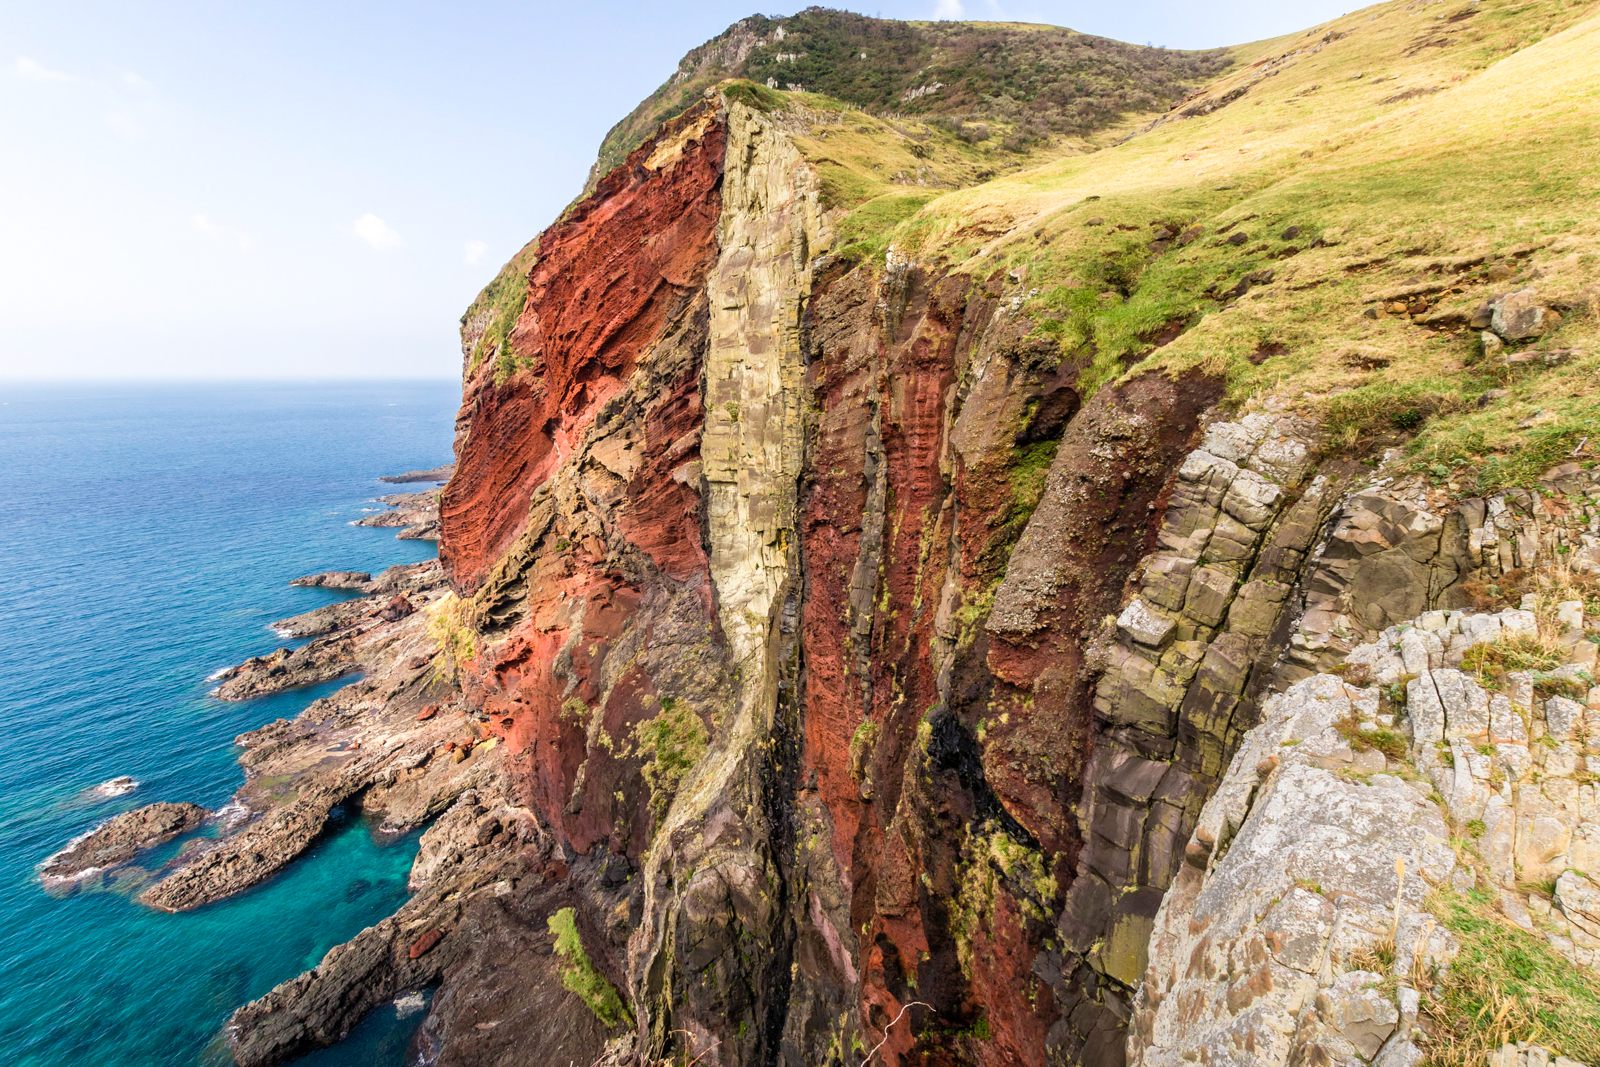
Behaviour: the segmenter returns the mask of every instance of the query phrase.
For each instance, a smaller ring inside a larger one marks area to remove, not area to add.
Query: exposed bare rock
[[[372,577],[368,572],[350,571],[328,571],[293,579],[289,584],[293,586],[364,590],[370,582]]]
[[[388,510],[366,516],[356,521],[357,526],[384,528],[398,528],[400,532],[396,536],[401,539],[439,540],[438,508],[439,504],[439,490],[433,489],[420,492],[387,494],[377,498]]]
[[[247,781],[233,799],[248,815],[227,834],[189,849],[139,899],[162,910],[184,910],[230,895],[275,873],[317,839],[341,806],[358,806],[387,832],[410,830],[444,809],[457,794],[497,775],[503,752],[459,706],[422,718],[418,709],[450,700],[454,690],[435,668],[436,642],[427,627],[440,594],[436,564],[387,571],[379,578],[410,589],[409,593],[374,594],[301,616],[301,625],[335,627],[306,646],[249,661],[225,677],[219,695],[238,700],[360,669],[363,679],[313,703],[294,720],[278,720],[238,738]]]
[[[1537,294],[1532,289],[1521,289],[1497,299],[1492,306],[1491,330],[1505,341],[1525,341],[1539,337],[1552,327],[1559,316],[1539,301]]]
[[[472,1065],[541,1062],[593,1062],[609,1035],[581,999],[564,987],[545,917],[565,902],[568,891],[550,877],[565,864],[530,812],[499,792],[504,779],[496,777],[482,788],[465,790],[426,833],[410,880],[414,896],[400,911],[330,951],[317,968],[287,982],[236,1012],[227,1029],[235,1060],[242,1067],[270,1064],[341,1038],[368,1011],[401,994],[444,982],[420,1040],[438,1064]]]
[[[348,633],[331,633],[296,649],[283,648],[263,656],[254,657],[222,673],[211,695],[222,700],[241,701],[328,681],[354,672],[359,668],[353,639]]]
[[[379,481],[389,484],[401,484],[427,482],[442,484],[448,481],[455,469],[455,463],[448,463],[432,468],[408,471],[399,474],[382,476]]]
[[[53,855],[40,866],[40,878],[48,888],[62,887],[90,875],[127,863],[140,852],[164,843],[198,826],[208,816],[205,809],[190,803],[157,802],[113,817]]]
[[[288,639],[300,639],[320,636],[337,630],[348,629],[376,611],[381,604],[381,597],[362,597],[323,606],[310,611],[273,622],[269,628],[281,637]]]
[[[1506,921],[1536,932],[1579,967],[1600,967],[1597,928],[1600,820],[1586,768],[1600,757],[1589,728],[1600,723],[1600,691],[1575,662],[1552,673],[1575,680],[1584,700],[1538,694],[1531,674],[1512,671],[1495,690],[1459,667],[1470,656],[1509,642],[1564,641],[1567,655],[1592,661],[1590,633],[1580,605],[1551,605],[1544,624],[1528,609],[1479,614],[1435,609],[1350,651],[1342,678],[1319,673],[1270,698],[1203,812],[1157,918],[1128,1044],[1130,1065],[1347,1063],[1410,1064],[1420,1061],[1430,1019],[1443,1009],[1429,1004],[1431,981],[1416,986],[1417,976],[1447,970],[1459,944],[1432,904],[1435,890],[1485,889],[1497,897]],[[1551,1063],[1549,1051],[1518,1044],[1496,1052],[1492,1064]],[[1542,881],[1555,887],[1548,897],[1527,887]],[[1455,850],[1468,841],[1465,864]]]
[[[438,559],[430,559],[417,563],[396,565],[385,569],[369,584],[370,593],[391,595],[398,593],[412,594],[442,587],[445,579]]]

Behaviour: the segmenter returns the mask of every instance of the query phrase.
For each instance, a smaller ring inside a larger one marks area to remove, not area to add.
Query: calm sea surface
[[[459,387],[442,383],[0,386],[0,1049],[6,1065],[188,1065],[218,1062],[212,1039],[232,1009],[318,962],[327,950],[399,906],[416,839],[378,845],[358,818],[330,834],[279,877],[233,899],[183,915],[160,915],[132,903],[129,886],[48,896],[37,883],[35,866],[70,839],[117,812],[157,800],[189,800],[215,809],[242,783],[232,738],[299,709],[339,684],[230,705],[206,697],[211,672],[276,646],[269,622],[331,601],[340,594],[287,587],[296,575],[334,568],[372,570],[433,555],[433,545],[349,525],[383,490],[377,476],[447,461]],[[302,1061],[319,1066],[402,1063],[405,1041],[420,1017],[390,1006],[377,1011],[346,1046]],[[96,801],[84,791],[118,774],[135,776],[142,785],[128,797]]]

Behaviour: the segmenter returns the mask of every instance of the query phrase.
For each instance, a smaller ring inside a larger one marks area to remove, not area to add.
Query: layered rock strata
[[[1456,636],[1488,625],[1458,610],[1555,558],[1600,565],[1590,471],[1553,471],[1543,491],[1455,501],[1417,481],[1387,481],[1325,449],[1316,426],[1280,407],[1218,413],[1224,384],[1202,372],[1133,374],[1088,389],[1090,351],[1067,356],[1033,329],[1017,276],[970,277],[889,252],[867,263],[838,257],[825,171],[798,147],[833,117],[717,92],[662,128],[517,259],[462,324],[467,386],[456,435],[459,465],[441,500],[441,554],[450,589],[385,590],[351,577],[368,599],[283,622],[314,641],[238,675],[241,694],[344,665],[365,679],[246,742],[253,779],[295,782],[254,823],[153,888],[152,904],[187,907],[277,870],[320,832],[334,806],[357,801],[397,828],[443,813],[424,838],[407,907],[236,1016],[232,1039],[240,1062],[263,1065],[336,1039],[385,998],[437,985],[418,1045],[438,1062],[514,1063],[547,1040],[576,1062],[854,1063],[1095,1064],[1241,1053],[1213,993],[1190,988],[1182,959],[1224,974],[1175,909],[1213,906],[1191,871],[1222,870],[1214,805],[1264,802],[1234,779],[1277,758],[1285,805],[1306,793],[1339,802],[1352,824],[1307,822],[1302,844],[1260,830],[1262,865],[1237,877],[1281,881],[1285,857],[1366,846],[1351,893],[1384,893],[1380,867],[1406,854],[1402,918],[1461,868],[1434,847],[1453,819],[1340,731],[1394,729],[1368,683],[1327,674],[1407,619]],[[1311,986],[1288,973],[1260,992],[1264,1028],[1324,1007],[1286,1055],[1372,1056],[1411,1037],[1416,1007],[1378,1004],[1360,977]],[[1220,902],[1217,938],[1255,937],[1244,912]],[[1406,831],[1380,841],[1376,806],[1403,814]],[[1466,649],[1441,636],[1435,674]],[[1583,886],[1572,885],[1562,915],[1581,915]],[[1333,934],[1306,950],[1331,959]]]
[[[40,877],[46,888],[61,888],[128,863],[141,852],[165,843],[200,825],[208,814],[205,809],[190,803],[158,802],[112,817],[46,860],[40,867]]]

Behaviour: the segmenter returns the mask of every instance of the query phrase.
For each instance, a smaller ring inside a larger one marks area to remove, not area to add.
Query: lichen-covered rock
[[[1554,313],[1539,301],[1537,294],[1532,289],[1521,289],[1497,299],[1493,305],[1491,327],[1498,336],[1508,341],[1525,341],[1542,335],[1553,323]]]
[[[1492,663],[1495,648],[1524,648],[1561,628],[1567,655],[1589,640],[1583,627],[1566,626],[1558,609],[1544,626],[1531,610],[1487,614],[1437,610],[1383,632],[1348,655],[1343,676],[1314,675],[1269,698],[1199,820],[1180,871],[1158,914],[1128,1042],[1129,1064],[1417,1063],[1427,1040],[1419,1010],[1429,992],[1412,986],[1415,976],[1448,965],[1457,948],[1427,902],[1433,889],[1481,885],[1496,893],[1504,913],[1583,967],[1600,966],[1595,935],[1600,898],[1594,878],[1600,812],[1588,774],[1587,722],[1600,713],[1600,688],[1589,692],[1587,706],[1569,697],[1537,695],[1530,673],[1510,671],[1495,690],[1462,662]],[[1492,1063],[1551,1062],[1544,1050],[1507,1046]],[[1472,841],[1473,867],[1460,866],[1451,839]],[[1526,887],[1542,879],[1553,887],[1548,898]]]
[[[1247,736],[1215,795],[1206,803],[1183,865],[1158,914],[1129,1041],[1129,1064],[1291,1064],[1320,1055],[1335,1063],[1370,1062],[1382,1047],[1415,1024],[1390,997],[1372,992],[1387,976],[1367,974],[1366,957],[1387,941],[1398,957],[1432,959],[1442,950],[1423,907],[1429,888],[1446,883],[1457,866],[1443,814],[1421,790],[1353,749],[1340,727],[1349,720],[1376,719],[1378,691],[1354,688],[1333,676],[1315,676],[1266,701],[1262,723]]]

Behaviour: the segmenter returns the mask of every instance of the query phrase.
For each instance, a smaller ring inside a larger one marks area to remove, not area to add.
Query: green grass
[[[593,964],[584,948],[581,936],[577,928],[574,908],[565,906],[547,918],[547,926],[555,940],[554,946],[563,987],[580,997],[600,1022],[609,1028],[632,1024],[633,1017],[616,989]]]
[[[1092,38],[1062,28],[1002,23],[910,22],[871,18],[844,11],[810,8],[787,18],[750,17],[688,53],[675,74],[607,133],[590,176],[591,186],[664,122],[693,105],[707,89],[727,79],[747,79],[751,86],[737,91],[751,106],[770,111],[777,93],[766,86],[769,80],[786,90],[792,85],[875,115],[940,123],[952,135],[974,141],[992,140],[995,149],[1020,161],[1039,148],[1106,130],[1132,117],[1160,112],[1233,62],[1225,51],[1184,52]]]
[[[1274,397],[1327,427],[1331,449],[1403,446],[1400,466],[1461,494],[1532,485],[1551,465],[1600,457],[1591,429],[1600,421],[1600,227],[1600,169],[1592,165],[1593,130],[1600,121],[1600,82],[1589,59],[1600,46],[1595,4],[1574,0],[1482,0],[1462,19],[1443,19],[1428,5],[1385,3],[1301,33],[1233,50],[1230,60],[1113,47],[1090,57],[1070,31],[1012,25],[896,24],[817,9],[783,20],[753,19],[688,56],[683,71],[612,132],[603,158],[640,139],[663,117],[731,76],[723,91],[759,110],[779,111],[818,174],[826,206],[842,209],[835,252],[879,265],[888,247],[981,280],[1003,269],[1018,279],[1027,314],[1081,369],[1083,394],[1139,371],[1202,372],[1224,378],[1230,408]],[[1461,327],[1433,328],[1391,308],[1385,294],[1430,285],[1423,312],[1472,306],[1523,283],[1576,303],[1544,343],[1581,350],[1568,365],[1509,371],[1481,359],[1476,333]],[[1213,100],[1244,93],[1210,113],[1134,129],[1132,116],[1234,63],[1203,90]],[[477,348],[496,351],[505,331],[491,324]],[[1192,230],[1195,240],[1155,244],[1158,234]],[[1273,61],[1274,76],[1255,80],[1248,63]],[[906,91],[938,81],[942,90],[907,99]],[[758,38],[748,50],[731,47],[741,33]],[[807,91],[772,91],[766,78]]]
[[[689,704],[671,697],[662,697],[659,714],[634,726],[635,749],[643,760],[641,773],[650,792],[651,810],[658,824],[664,816],[680,781],[706,754],[709,735],[700,717]]]
[[[1516,927],[1498,913],[1488,892],[1474,891],[1465,895],[1449,892],[1439,893],[1431,904],[1443,925],[1457,937],[1461,946],[1449,969],[1426,989],[1422,1007],[1428,1040],[1425,1063],[1430,1067],[1480,1067],[1490,1052],[1510,1041],[1531,1041],[1583,1062],[1600,1063],[1600,982],[1555,952],[1541,937]]]
[[[477,635],[472,625],[472,603],[461,599],[453,594],[447,594],[428,609],[427,633],[435,646],[432,671],[435,681],[447,682],[455,679],[462,665],[475,658],[477,651]]]
[[[891,191],[871,198],[861,203],[840,221],[837,231],[836,254],[852,260],[881,260],[887,250],[891,234],[895,226],[912,216],[932,198],[932,193]],[[860,191],[854,195],[870,194],[871,186],[859,178],[852,188]],[[851,199],[851,192],[837,187],[832,195],[842,200]]]
[[[1016,449],[1006,473],[1011,489],[1012,501],[1000,524],[1008,532],[1003,541],[1008,545],[1019,536],[1043,496],[1048,475],[1059,447],[1059,441],[1047,440],[1023,445]]]
[[[1330,428],[1330,446],[1404,444],[1403,466],[1463,492],[1533,484],[1546,468],[1574,457],[1600,416],[1600,220],[1586,207],[1600,198],[1600,169],[1592,164],[1592,132],[1600,118],[1600,79],[1587,59],[1600,44],[1595,5],[1564,0],[1484,0],[1467,19],[1447,24],[1414,4],[1386,3],[1300,35],[1241,50],[1242,58],[1288,57],[1276,76],[1248,85],[1245,96],[1203,117],[1163,123],[1117,145],[1070,155],[938,196],[876,241],[983,278],[1002,268],[1019,277],[1031,319],[1084,369],[1078,385],[1085,393],[1140,370],[1203,371],[1224,378],[1231,407],[1274,396]],[[1572,305],[1542,345],[1576,348],[1581,354],[1564,366],[1508,371],[1482,360],[1476,333],[1461,326],[1435,328],[1394,309],[1386,294],[1424,287],[1422,317],[1444,308],[1468,309],[1523,283]],[[1160,231],[1197,228],[1192,242],[1153,244]],[[1241,71],[1219,79],[1212,92],[1247,87]],[[1329,27],[1344,35],[1316,49]],[[1575,457],[1594,462],[1600,441]],[[1273,274],[1240,292],[1240,280]],[[1494,166],[1485,166],[1486,143],[1494,143]]]
[[[511,332],[523,310],[527,294],[527,277],[536,257],[535,244],[530,243],[502,268],[469,307],[463,317],[463,324],[482,318],[483,325],[467,357],[467,373],[471,373],[488,358],[494,360],[496,379],[502,382],[517,370],[518,362],[508,342]]]
[[[1462,670],[1474,673],[1485,679],[1497,679],[1509,672],[1519,671],[1546,672],[1561,666],[1566,660],[1564,647],[1555,641],[1533,634],[1503,634],[1494,640],[1473,646],[1463,655],[1461,664]]]
[[[1405,761],[1409,755],[1409,745],[1404,736],[1396,731],[1381,727],[1375,730],[1362,731],[1360,720],[1353,714],[1336,722],[1335,728],[1342,738],[1356,751],[1378,751],[1390,760]]]
[[[865,778],[867,767],[877,743],[880,729],[877,723],[869,719],[864,719],[853,732],[850,744],[851,770],[852,775],[858,783]]]

